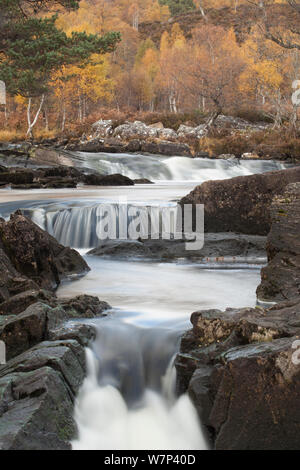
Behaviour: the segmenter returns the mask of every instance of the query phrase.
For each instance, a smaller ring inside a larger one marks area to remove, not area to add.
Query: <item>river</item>
[[[207,449],[208,446],[195,410],[187,395],[176,397],[175,390],[176,374],[173,364],[182,333],[190,327],[189,319],[192,312],[201,309],[256,306],[255,291],[260,279],[260,265],[228,266],[226,270],[181,259],[176,262],[162,262],[142,260],[105,259],[85,254],[89,249],[97,245],[95,214],[100,204],[115,204],[124,196],[132,205],[171,205],[194,188],[196,184],[211,179],[221,179],[284,168],[282,163],[275,162],[190,159],[181,157],[166,158],[143,156],[91,154],[79,153],[69,157],[76,166],[100,170],[108,174],[119,172],[132,178],[149,178],[156,184],[117,188],[99,188],[81,187],[75,190],[40,190],[22,191],[0,190],[0,215],[6,218],[19,207],[41,227],[47,230],[61,242],[79,249],[92,269],[84,278],[62,284],[58,291],[58,297],[69,297],[84,294],[96,295],[113,306],[106,317],[91,321],[97,329],[97,339],[87,352],[88,375],[76,400],[75,416],[79,431],[78,439],[72,443],[74,449],[134,450],[139,449],[169,450],[174,449]]]

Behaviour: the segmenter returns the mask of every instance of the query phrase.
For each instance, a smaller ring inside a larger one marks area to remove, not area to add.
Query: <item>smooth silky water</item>
[[[75,414],[79,430],[79,439],[72,443],[75,449],[203,449],[207,447],[194,409],[187,395],[177,399],[175,395],[175,371],[173,365],[174,357],[179,348],[180,337],[184,331],[190,328],[189,318],[193,311],[200,309],[255,306],[256,300],[255,292],[259,279],[259,269],[204,269],[196,264],[176,263],[131,262],[101,259],[93,256],[85,256],[92,271],[82,279],[62,285],[57,294],[62,298],[82,294],[96,295],[110,303],[114,307],[106,318],[92,321],[96,326],[98,334],[92,350],[88,351],[88,375],[77,399]]]
[[[75,416],[79,431],[78,439],[73,442],[73,449],[103,449],[107,450],[128,449],[206,449],[207,445],[196,412],[187,395],[176,397],[174,358],[179,349],[181,334],[191,326],[189,320],[192,312],[201,309],[256,306],[255,291],[260,279],[259,266],[246,266],[242,269],[219,269],[181,260],[175,263],[161,263],[146,261],[123,261],[84,255],[91,269],[85,277],[63,284],[58,291],[58,297],[69,297],[84,294],[96,295],[114,307],[105,318],[90,320],[97,328],[97,339],[87,352],[88,375],[76,400]],[[146,178],[156,181],[156,185],[138,185],[134,187],[102,188],[81,187],[75,190],[45,190],[21,191],[0,190],[0,215],[6,218],[17,208],[23,209],[24,213],[64,244],[75,247],[84,253],[97,244],[96,225],[97,208],[103,203],[116,204],[120,197],[126,196],[130,205],[171,205],[194,188],[196,184],[211,179],[222,179],[285,168],[283,164],[276,162],[192,159],[181,157],[166,158],[145,156],[92,154],[67,154],[65,163],[71,163],[83,168],[97,169],[106,174],[119,172],[132,178]]]

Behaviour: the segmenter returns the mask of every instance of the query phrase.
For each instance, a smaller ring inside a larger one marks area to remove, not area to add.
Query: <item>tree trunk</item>
[[[32,97],[30,97],[28,101],[27,112],[27,116],[28,128],[26,136],[30,138],[31,139],[33,139],[33,129],[37,122],[43,106],[45,99],[45,95],[42,95],[42,96],[39,107],[33,120],[32,122],[31,119],[31,111],[32,101]]]
[[[61,130],[63,133],[65,129],[66,117],[66,110],[65,101],[63,104],[63,110],[62,119]]]

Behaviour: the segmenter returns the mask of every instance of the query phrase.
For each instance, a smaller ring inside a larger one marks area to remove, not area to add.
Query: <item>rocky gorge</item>
[[[35,210],[41,211],[43,200],[0,220],[0,340],[6,344],[7,364],[0,366],[0,449],[56,449],[87,448],[91,445],[85,438],[88,418],[81,422],[93,393],[103,397],[93,404],[92,432],[98,440],[95,446],[104,446],[108,438],[115,442],[107,429],[100,433],[94,421],[104,419],[97,407],[110,409],[113,424],[119,409],[121,417],[127,405],[131,422],[135,423],[131,406],[149,410],[149,389],[163,395],[160,384],[176,352],[177,392],[185,401],[184,416],[175,415],[192,427],[186,430],[190,443],[181,436],[180,444],[206,447],[194,427],[196,420],[188,401],[189,396],[196,409],[211,449],[284,449],[297,447],[299,367],[293,361],[295,343],[299,337],[299,219],[300,184],[299,167],[205,182],[179,201],[179,183],[173,183],[179,204],[205,204],[206,230],[204,248],[198,252],[187,253],[184,240],[109,240],[90,245],[79,244],[77,248],[85,249],[84,257],[70,247],[72,243],[60,244],[57,228],[59,219],[66,231],[73,232],[72,221],[83,234],[93,229],[91,215],[94,208],[82,199],[78,207],[56,203],[43,215],[48,233],[33,222]],[[28,150],[18,152],[19,166],[11,165],[10,148],[0,171],[5,188],[35,190],[43,191],[64,188],[69,190],[68,197],[78,198],[77,187],[83,184],[93,186],[99,205],[118,189],[128,195],[135,180],[119,174],[106,175],[85,166],[87,158],[78,169],[65,151],[39,148],[28,159]],[[218,303],[213,301],[206,283],[214,268],[219,272],[210,285],[217,298],[220,272],[223,282],[228,276],[233,290],[226,283],[221,295],[237,292],[243,273],[233,266],[238,262],[248,269],[251,282],[256,282],[250,269],[257,270],[268,255],[268,265],[263,267],[261,283],[257,291],[258,307],[239,308],[241,300],[230,298]],[[188,325],[165,315],[164,302],[168,312],[176,305],[170,304],[170,297],[184,301],[191,293],[182,293],[192,281],[193,304],[221,305],[223,308],[201,308],[192,315],[193,330],[184,333],[178,354],[178,340]],[[133,193],[133,202],[145,195],[142,204],[147,205],[161,188],[156,180],[154,185]],[[104,357],[100,367],[86,362],[86,347],[94,348],[95,356]],[[130,295],[121,312],[109,304],[119,306],[128,282]],[[174,281],[172,272],[182,269],[175,292],[167,290]],[[152,319],[154,303],[160,304],[158,311],[162,327]],[[94,368],[99,382],[96,389],[91,389]],[[116,393],[122,394],[122,409],[118,408]],[[143,293],[131,298],[133,287]],[[170,420],[168,401],[165,409],[166,421]],[[137,270],[136,284],[132,283],[132,272]],[[140,405],[144,391],[147,397],[146,404]],[[176,419],[164,433],[168,437]],[[202,278],[204,283],[200,289],[197,284]],[[137,317],[137,323],[131,326],[132,318]],[[64,193],[57,193],[57,201],[61,199]],[[149,182],[147,173],[142,183]],[[111,296],[116,284],[117,294]],[[21,198],[20,208],[26,206]]]

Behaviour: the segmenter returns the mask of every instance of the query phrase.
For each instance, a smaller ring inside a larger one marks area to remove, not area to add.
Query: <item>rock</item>
[[[133,122],[127,122],[115,128],[113,133],[114,137],[118,137],[124,140],[137,139],[143,139],[154,138],[158,137],[158,133],[157,128],[152,127],[148,126],[142,122],[138,121]]]
[[[103,180],[103,175],[91,174],[89,174],[84,176],[84,184],[91,186],[100,186],[101,184],[102,178]]]
[[[41,148],[39,148],[34,148],[31,153],[30,160],[33,163],[37,165],[41,165],[41,164],[49,166],[62,165],[68,166],[72,166],[72,162],[66,153],[57,150]]]
[[[73,416],[75,398],[85,377],[85,349],[95,337],[96,333],[94,326],[79,323],[78,318],[92,318],[104,314],[111,307],[105,302],[101,302],[97,297],[79,296],[73,299],[57,299],[53,292],[41,289],[40,287],[54,288],[66,275],[79,273],[87,269],[87,265],[77,252],[64,247],[17,211],[7,223],[0,218],[0,341],[5,342],[7,364],[0,366],[0,450],[57,450],[70,449],[70,441],[76,438],[77,429]],[[76,316],[76,324],[69,323]]]
[[[47,305],[42,303],[36,303],[26,309],[23,313],[8,319],[0,325],[0,338],[6,345],[6,355],[8,360],[15,357],[48,338],[48,333],[51,328],[55,328],[65,320],[66,320],[67,316],[65,312],[60,306],[53,309]]]
[[[107,302],[101,301],[96,297],[86,295],[82,295],[71,299],[66,299],[60,298],[59,303],[63,308],[67,314],[69,318],[94,318],[103,314],[103,313],[108,310],[112,308]]]
[[[257,290],[258,298],[263,301],[279,301],[300,296],[300,239],[299,235],[300,231],[300,183],[295,183],[287,186],[285,191],[282,195],[276,196],[271,206],[271,212],[272,226],[267,241],[268,265],[262,269],[261,277],[262,281]]]
[[[178,130],[177,133],[180,138],[189,138],[200,139],[206,135],[207,135],[208,129],[207,131],[207,126],[204,124],[196,127],[192,127],[184,125],[181,125]]]
[[[200,250],[186,250],[186,240],[154,240],[150,239],[140,240],[111,240],[103,241],[99,246],[88,253],[89,255],[123,257],[128,258],[137,256],[142,257],[168,261],[183,258],[201,260],[206,263],[217,263],[224,264],[225,262],[236,263],[240,262],[252,264],[256,262],[261,263],[266,260],[266,254],[265,250],[266,238],[257,236],[248,236],[239,234],[226,233],[222,234],[205,234],[205,242],[204,247]]]
[[[70,450],[71,446],[69,442],[76,434],[76,425],[72,416],[73,410],[73,402],[66,384],[60,375],[49,366],[26,373],[9,375],[0,381],[0,396],[4,394],[4,400],[1,401],[2,409],[0,413],[0,450]]]
[[[132,181],[136,184],[153,184],[155,183],[145,178],[141,178],[139,179],[135,179]]]
[[[123,143],[123,142],[115,138],[97,139],[96,139],[80,143],[80,144],[69,145],[66,147],[68,150],[72,150],[91,153],[100,153],[98,152],[107,153],[105,152],[114,153],[121,153],[125,151],[127,143]]]
[[[73,322],[70,321],[56,328],[49,331],[49,340],[53,341],[66,340],[76,340],[83,348],[89,347],[96,337],[96,332],[95,328],[91,325],[77,322],[79,321]]]
[[[289,338],[246,348],[242,347],[228,352],[224,358],[225,365],[215,372],[211,381],[219,388],[210,415],[210,422],[217,435],[215,445],[216,450],[294,450],[298,449],[297,429],[299,429],[300,415],[299,409],[300,399],[299,393],[300,377],[300,371],[299,366],[293,364],[292,359],[294,338]]]
[[[84,183],[88,185],[103,186],[130,186],[134,185],[134,181],[127,177],[119,174],[106,175],[106,176],[94,174],[89,174],[84,176]]]
[[[102,186],[133,186],[134,182],[129,178],[120,174],[111,174],[113,175],[109,175],[102,177],[100,184]]]
[[[21,169],[13,169],[15,170],[5,173],[0,173],[0,181],[3,183],[10,183],[15,185],[24,184],[30,184],[32,183],[34,178],[34,174],[32,171],[24,169],[20,170]]]
[[[4,251],[0,246],[0,304],[6,301],[12,296],[16,295],[24,291],[31,289],[38,289],[38,285],[36,283],[17,272],[17,271]]]
[[[229,309],[224,312],[215,310],[196,312],[192,315],[193,330],[185,334],[182,340],[181,351],[176,360],[178,376],[178,389],[181,393],[187,390],[197,409],[202,422],[212,439],[214,448],[221,450],[259,450],[296,449],[298,444],[295,432],[300,423],[300,414],[299,410],[300,398],[299,390],[300,370],[293,358],[295,351],[294,342],[300,335],[300,298],[279,304],[269,309]],[[284,437],[281,429],[285,429]]]
[[[70,448],[70,441],[76,437],[76,425],[73,417],[74,401],[85,376],[85,366],[84,349],[76,340],[65,340],[61,341],[44,342],[11,360],[4,366],[0,368],[0,450],[61,450]]]
[[[40,169],[40,171],[43,175],[44,178],[77,178],[79,182],[82,177],[82,172],[75,168],[66,166],[56,166],[58,167],[53,167],[44,169]]]
[[[191,151],[188,145],[184,143],[177,143],[165,141],[155,142],[147,142],[143,141],[141,144],[141,151],[145,153],[157,154],[169,156],[191,156]]]
[[[282,193],[285,187],[290,183],[300,181],[300,167],[295,167],[290,169],[246,176],[242,176],[226,180],[212,181],[208,181],[197,187],[187,196],[182,199],[180,205],[191,204],[195,207],[195,204],[204,204],[205,208],[205,231],[210,232],[222,232],[231,231],[239,233],[258,235],[267,235],[271,226],[271,218],[269,210],[274,197]]]
[[[140,152],[141,150],[141,141],[137,139],[134,139],[127,143],[124,149],[125,153],[127,152],[129,153],[133,153]]]
[[[178,139],[178,134],[172,129],[167,128],[163,128],[158,131],[158,137],[163,140],[171,142],[176,142]]]
[[[51,236],[46,232],[37,227],[32,221],[23,216],[20,212],[16,212],[7,223],[2,218],[0,221],[0,244],[16,270],[23,275],[31,279],[41,287],[50,290],[57,287],[61,281],[71,275],[84,273],[89,270],[88,266],[81,256],[76,251],[61,245]]]
[[[46,303],[51,306],[55,305],[55,299],[52,293],[44,290],[26,290],[22,292],[11,297],[7,300],[1,303],[0,304],[0,315],[17,315],[22,312],[28,307],[36,302],[41,301]]]
[[[99,120],[92,125],[92,128],[94,132],[94,137],[99,138],[103,138],[108,136],[112,134],[113,128],[113,121],[111,120]]]
[[[241,155],[241,159],[244,160],[256,160],[261,158],[255,153],[245,153]]]
[[[88,255],[101,256],[115,256],[123,258],[132,257],[136,258],[141,256],[146,257],[152,256],[150,251],[143,242],[132,240],[108,240],[103,242],[96,248],[88,252]]]
[[[247,130],[247,129],[255,127],[253,124],[243,119],[236,117],[231,116],[227,116],[220,114],[217,118],[215,122],[215,126],[218,128],[229,128],[237,130]],[[268,126],[263,126],[266,127]]]

